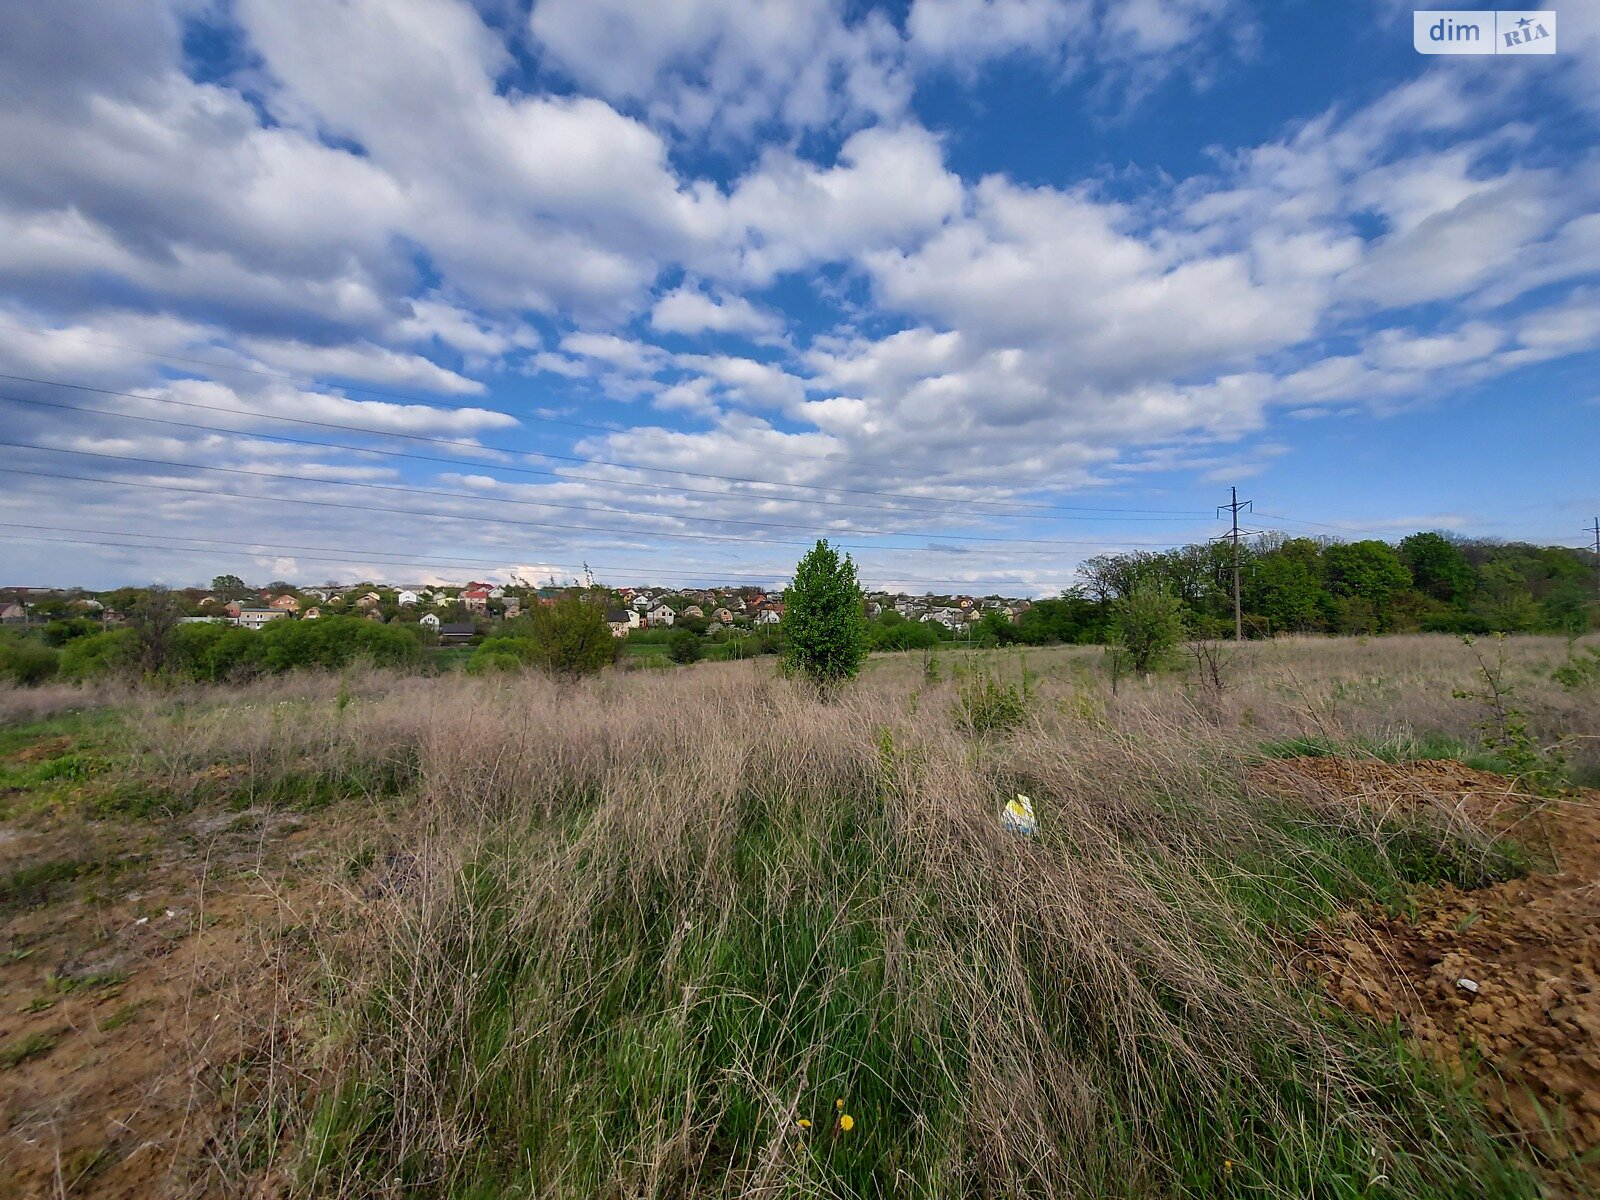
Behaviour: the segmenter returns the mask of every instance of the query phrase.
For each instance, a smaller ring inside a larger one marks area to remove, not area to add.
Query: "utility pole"
[[[1252,501],[1238,501],[1237,487],[1230,487],[1231,503],[1217,508],[1218,517],[1225,508],[1231,514],[1231,532],[1228,536],[1232,544],[1232,573],[1235,640],[1242,641],[1241,566],[1239,516],[1240,511],[1252,507]]]

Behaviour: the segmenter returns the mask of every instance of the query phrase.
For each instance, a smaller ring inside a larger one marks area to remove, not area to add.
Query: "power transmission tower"
[[[1216,509],[1218,517],[1225,508],[1231,514],[1231,531],[1228,537],[1232,544],[1232,573],[1235,640],[1242,641],[1241,566],[1239,512],[1246,509],[1253,511],[1253,501],[1238,501],[1237,487],[1230,487],[1231,502]]]
[[[1600,517],[1596,517],[1592,526],[1586,531],[1592,533],[1594,538],[1593,546],[1596,559],[1596,583],[1597,601],[1600,601]]]

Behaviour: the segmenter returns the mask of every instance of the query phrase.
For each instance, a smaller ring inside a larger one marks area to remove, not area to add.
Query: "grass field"
[[[227,938],[199,919],[176,941],[194,961],[151,1000],[175,1030],[206,1026],[210,1039],[179,1038],[153,1067],[188,1079],[158,1179],[133,1174],[131,1149],[48,1098],[71,1092],[72,1004],[119,1006],[183,955],[130,956],[117,996],[101,1002],[93,985],[1,1027],[0,1098],[9,1093],[6,1162],[36,1195],[56,1195],[43,1130],[78,1154],[80,1192],[113,1195],[132,1178],[187,1194],[503,1197],[1529,1196],[1593,1186],[1585,1142],[1507,1128],[1485,1109],[1469,1057],[1443,1066],[1392,1022],[1359,1015],[1333,1002],[1306,967],[1307,947],[1361,911],[1406,920],[1440,884],[1457,893],[1555,869],[1549,846],[1525,831],[1591,800],[1569,786],[1600,773],[1600,694],[1551,682],[1565,644],[1532,637],[1474,648],[1445,637],[1286,641],[1227,650],[1214,672],[1193,665],[1115,683],[1095,648],[882,656],[831,702],[775,676],[772,660],[607,675],[567,686],[538,677],[307,676],[181,693],[50,688],[0,695],[0,774],[7,841],[0,841],[0,906],[26,917],[0,949],[6,1011],[40,1003],[41,970],[74,913],[109,962],[123,919],[166,885],[221,906]],[[1512,827],[1442,794],[1401,808],[1358,803],[1271,775],[1270,764],[1330,756],[1360,760],[1458,759],[1522,776]],[[1036,838],[1002,829],[1000,807],[1020,791],[1036,805]],[[143,1046],[153,1030],[130,1017],[109,1036]]]

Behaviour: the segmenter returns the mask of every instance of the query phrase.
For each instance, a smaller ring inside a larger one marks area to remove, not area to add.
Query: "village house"
[[[424,628],[437,632],[441,626],[441,620],[435,613],[429,612],[423,614],[420,618],[418,624]]]
[[[732,612],[726,607],[720,607],[715,610],[712,615],[714,621],[724,626],[732,624],[734,618]]]
[[[300,608],[298,600],[293,596],[285,594],[273,598],[267,606],[286,613],[298,613]]]
[[[320,608],[316,606],[312,606],[304,611],[301,615],[301,620],[314,620],[319,619],[322,614]]]
[[[672,626],[676,619],[676,615],[672,609],[664,604],[659,604],[649,610],[646,615],[648,626]]]
[[[605,618],[613,636],[617,638],[625,638],[634,626],[634,622],[637,618],[637,614],[631,610],[622,608],[615,608],[606,610]]]
[[[471,640],[476,634],[476,627],[470,623],[444,623],[439,628],[440,643],[464,643]]]
[[[0,609],[0,622],[7,624],[21,624],[27,621],[27,610],[19,603],[9,603]]]
[[[370,609],[381,603],[381,597],[375,592],[368,592],[359,597],[356,602],[356,606],[363,609]]]
[[[410,590],[402,590],[396,593],[396,603],[401,606],[413,606],[419,603],[419,599],[418,594]]]
[[[705,614],[701,608],[697,605],[691,605],[684,609],[680,616],[687,618],[703,618]]]
[[[236,605],[231,607],[236,609],[233,615],[233,623],[244,628],[259,629],[272,620],[286,618],[290,615],[286,610],[273,608],[265,605]]]
[[[461,595],[461,602],[469,612],[480,614],[487,614],[490,593],[488,589],[480,587],[474,587],[463,591]]]
[[[504,599],[504,615],[506,619],[514,619],[520,615],[521,607],[521,599],[515,596],[509,596]]]

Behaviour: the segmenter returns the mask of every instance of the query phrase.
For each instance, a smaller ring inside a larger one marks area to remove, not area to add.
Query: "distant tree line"
[[[1393,545],[1377,540],[1349,542],[1267,534],[1242,551],[1242,606],[1246,637],[1296,633],[1373,634],[1420,631],[1471,634],[1535,632],[1577,635],[1591,629],[1595,610],[1595,567],[1592,554],[1568,548],[1455,537],[1435,532],[1418,532]],[[1081,565],[1082,584],[1057,599],[1035,602],[1014,625],[992,613],[979,622],[979,638],[1028,644],[1113,641],[1117,604],[1142,591],[1157,591],[1176,599],[1187,630],[1202,635],[1219,635],[1232,629],[1232,546],[1210,542],[1162,551],[1099,555]]]
[[[211,681],[237,680],[303,668],[337,668],[358,662],[381,666],[405,666],[419,661],[422,642],[413,630],[350,617],[331,617],[316,621],[275,620],[258,631],[219,623],[181,623],[171,617],[159,589],[153,589],[150,598],[131,607],[127,626],[101,632],[95,622],[51,622],[41,633],[15,634],[0,642],[0,677],[33,684],[58,676],[79,680],[119,674]]]

